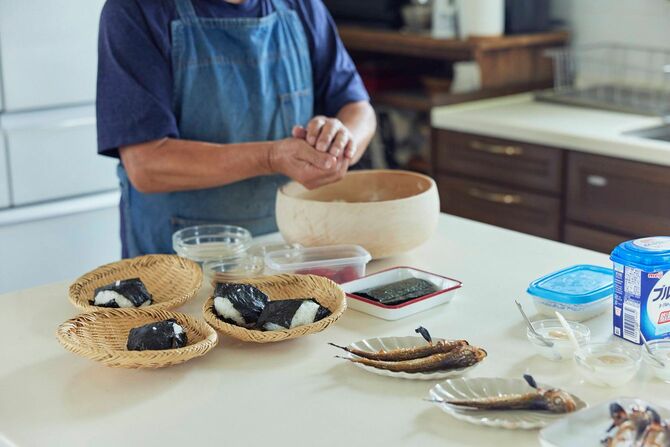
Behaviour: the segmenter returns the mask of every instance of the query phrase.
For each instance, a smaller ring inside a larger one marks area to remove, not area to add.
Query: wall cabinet
[[[97,63],[97,39],[99,18],[104,0],[58,0],[0,0],[0,81],[4,95],[4,109],[10,111],[43,108],[94,101]]]
[[[115,189],[119,187],[115,172],[116,160],[96,155],[96,131],[95,112],[93,106],[88,106],[27,113],[6,114],[1,117],[0,127],[7,143],[13,203],[16,206]]]
[[[443,130],[434,130],[433,140],[434,174],[440,191],[442,211],[507,228],[608,253],[620,242],[637,237],[668,234],[670,227],[670,208],[667,204],[670,193],[670,167],[666,167],[542,146],[516,141]]]
[[[57,202],[45,205],[6,210],[0,214],[0,244],[3,254],[0,258],[0,294],[11,291],[56,281],[71,280],[96,267],[119,259],[121,254],[119,231],[118,193],[107,193],[99,195]]]

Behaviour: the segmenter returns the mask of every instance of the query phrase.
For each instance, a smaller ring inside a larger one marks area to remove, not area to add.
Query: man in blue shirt
[[[119,174],[122,190],[121,204],[123,256],[172,252],[171,234],[178,229],[195,224],[220,223],[240,225],[259,235],[276,230],[274,203],[277,188],[291,178],[312,189],[339,180],[361,156],[375,131],[375,117],[361,79],[337,34],[336,28],[321,0],[107,0],[100,22],[97,111],[99,153],[120,158]]]

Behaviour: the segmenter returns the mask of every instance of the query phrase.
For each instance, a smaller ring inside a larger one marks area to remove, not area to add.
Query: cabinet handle
[[[523,200],[521,196],[516,194],[496,193],[492,192],[484,191],[478,188],[470,188],[467,193],[472,197],[483,200],[495,203],[509,205],[516,205],[521,204]]]
[[[510,145],[500,145],[485,143],[477,140],[469,141],[469,147],[470,149],[495,155],[510,156],[510,157],[521,156],[523,155],[524,151],[522,147]]]
[[[586,181],[588,185],[598,187],[605,187],[608,185],[608,181],[605,177],[598,175],[589,175],[586,177]]]

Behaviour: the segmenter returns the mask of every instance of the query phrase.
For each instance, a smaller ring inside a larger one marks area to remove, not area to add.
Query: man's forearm
[[[199,189],[220,186],[253,177],[272,173],[268,161],[269,155],[273,142],[259,142],[235,144],[214,144],[196,141],[165,138],[141,144],[123,147],[120,151],[123,164],[134,187],[142,192],[149,193],[166,192]]]
[[[376,118],[374,110],[367,101],[362,101],[347,104],[338,111],[337,117],[347,128],[352,135],[355,142],[357,150],[352,159],[351,164],[358,162],[368,146],[375,132],[376,126]]]

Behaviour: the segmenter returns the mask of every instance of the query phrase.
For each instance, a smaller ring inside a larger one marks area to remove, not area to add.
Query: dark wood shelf
[[[497,88],[485,89],[477,91],[465,93],[443,93],[430,95],[424,90],[418,90],[386,91],[377,93],[372,95],[372,100],[375,104],[415,111],[424,112],[429,112],[433,107],[444,106],[482,99],[514,94],[551,87],[551,81],[527,84],[521,84]]]
[[[566,44],[569,36],[567,32],[561,31],[542,33],[483,38],[472,38],[467,40],[449,39],[434,39],[429,35],[393,30],[370,29],[351,25],[340,25],[338,29],[345,46],[350,50],[439,59],[452,61],[473,60],[478,52],[494,51],[516,48],[559,46]]]

